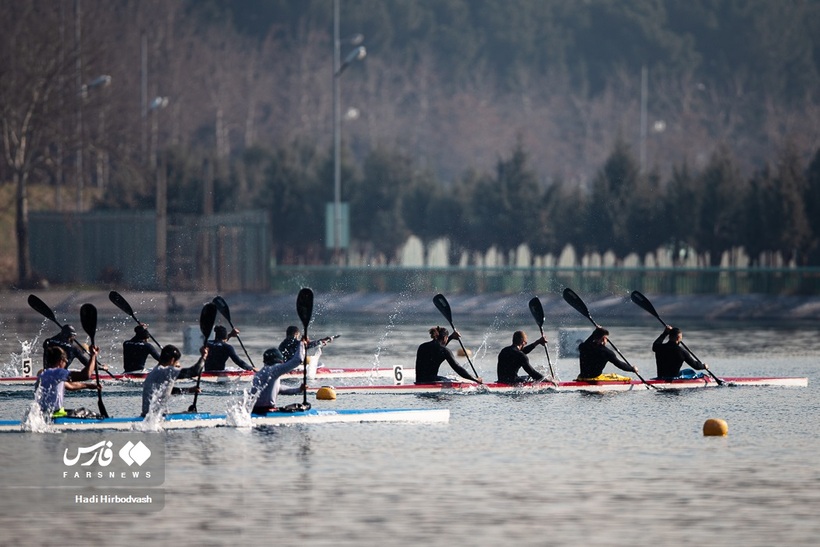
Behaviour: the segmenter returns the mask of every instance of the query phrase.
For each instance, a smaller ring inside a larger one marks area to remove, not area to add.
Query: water
[[[820,532],[820,471],[817,429],[820,343],[815,329],[806,325],[689,325],[684,341],[721,376],[775,375],[809,376],[809,388],[727,388],[669,392],[498,394],[421,396],[345,395],[335,401],[312,401],[318,408],[414,407],[451,409],[450,424],[339,424],[250,429],[225,428],[163,433],[166,449],[165,509],[160,514],[69,513],[42,515],[48,507],[30,507],[30,519],[0,515],[4,544],[46,544],[58,534],[63,545],[171,544],[215,544],[268,541],[285,545],[816,545]],[[323,361],[330,366],[410,366],[417,344],[427,339],[426,329],[442,320],[431,315],[429,323],[408,322],[385,309],[385,317],[361,317],[346,321],[318,318],[310,328],[315,337],[339,333],[343,336],[325,349]],[[475,366],[485,379],[494,380],[495,356],[519,327],[534,337],[537,330],[531,320],[501,316],[456,321],[467,346],[475,350]],[[651,342],[660,331],[656,323],[611,327],[613,341],[647,378],[652,376]],[[0,341],[2,371],[15,367],[26,343],[38,348],[54,327],[23,318]],[[233,316],[256,363],[266,347],[280,342],[287,324],[244,325]],[[101,322],[97,339],[112,367],[117,368],[119,345],[134,323]],[[132,389],[109,387],[104,396],[111,415],[133,415],[139,407],[139,394]],[[19,419],[32,400],[28,388],[3,388],[0,419]],[[223,411],[240,396],[240,388],[208,388],[197,401],[200,410]],[[0,434],[0,457],[5,461],[17,450],[46,443],[50,435]],[[709,417],[724,418],[731,429],[725,438],[703,437],[702,424]],[[158,323],[150,329],[161,342],[182,344],[182,327]],[[554,343],[551,356],[561,379],[571,379],[578,369],[575,358],[559,358]],[[70,404],[96,408],[93,394],[70,394]],[[530,358],[539,367],[546,368],[546,358],[540,347]],[[179,396],[176,410],[187,409],[191,396]],[[557,328],[546,330],[550,340],[557,340]]]

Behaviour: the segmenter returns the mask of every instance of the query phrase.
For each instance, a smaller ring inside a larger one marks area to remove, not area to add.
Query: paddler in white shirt
[[[190,393],[197,393],[198,388],[192,387],[184,390],[174,387],[176,379],[192,378],[197,377],[201,370],[208,353],[208,348],[204,346],[200,349],[200,358],[193,366],[186,368],[181,368],[179,361],[181,357],[181,351],[174,345],[167,345],[162,348],[158,364],[149,373],[146,377],[143,384],[142,405],[142,417],[146,416],[152,408],[152,403],[158,409],[164,412],[171,396],[185,392]]]
[[[251,413],[256,414],[264,414],[277,410],[276,402],[278,394],[293,395],[302,393],[306,388],[304,384],[291,388],[285,388],[281,386],[281,376],[295,369],[304,362],[306,349],[310,342],[305,336],[295,348],[295,353],[286,362],[282,352],[277,347],[269,348],[263,355],[263,367],[254,375],[251,391],[251,397],[257,397]]]

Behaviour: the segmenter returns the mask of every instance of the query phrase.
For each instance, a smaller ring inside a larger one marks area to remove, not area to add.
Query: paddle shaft
[[[308,329],[310,321],[312,317],[313,305],[314,296],[312,290],[308,288],[302,288],[297,295],[297,313],[303,325],[303,339],[308,341]],[[307,406],[307,370],[308,366],[307,351],[307,347],[303,347],[305,352],[303,362],[303,406]],[[303,340],[302,345],[306,344]]]
[[[109,299],[121,310],[134,319],[138,324],[142,324],[136,316],[132,308],[122,295],[115,291],[111,291],[109,294]],[[147,334],[160,350],[163,348],[150,332]]]
[[[543,307],[538,297],[533,297],[529,303],[529,308],[538,326],[542,339],[544,336],[544,332],[543,328],[544,316]],[[544,346],[550,372],[554,384],[555,382],[555,374],[553,369],[547,343]]]
[[[659,315],[647,298],[639,293],[641,298],[640,301],[636,300],[633,296],[633,301],[652,315],[663,325],[668,328],[670,327]],[[697,362],[703,365],[704,363],[700,360],[698,356],[693,353],[683,341],[679,342],[683,348],[690,353]],[[724,381],[720,379],[709,369],[705,368],[706,372],[720,385],[724,385]]]
[[[217,310],[216,306],[212,302],[204,305],[200,315],[200,329],[204,339],[204,345],[206,345],[215,322]],[[203,357],[199,357],[203,362],[198,374],[194,392],[194,398],[193,403],[188,407],[188,412],[197,413],[197,402],[200,389],[201,379],[205,364]]]
[[[89,337],[91,346],[95,347],[95,338],[97,323],[97,312],[95,307],[90,304],[84,304],[81,308],[81,324]],[[98,407],[100,415],[104,418],[110,418],[102,400],[102,392],[99,374],[99,367],[97,362],[96,355],[91,355],[89,351],[89,354],[94,361],[94,365],[98,402]]]

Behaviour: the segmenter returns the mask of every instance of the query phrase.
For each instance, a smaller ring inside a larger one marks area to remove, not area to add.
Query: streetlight
[[[84,102],[88,95],[89,90],[99,88],[107,87],[111,82],[113,78],[109,75],[101,75],[96,78],[87,84],[82,84],[78,92],[80,99],[78,102],[77,115],[77,128],[76,126],[78,148],[76,154],[77,197],[77,209],[79,213],[83,210],[84,190],[83,156],[84,150],[83,125],[83,110]]]
[[[333,225],[334,255],[336,263],[341,263],[342,233],[341,172],[341,122],[340,89],[339,81],[341,75],[350,64],[358,60],[362,60],[366,55],[366,50],[364,46],[360,45],[364,39],[363,35],[357,34],[345,41],[349,44],[358,46],[345,57],[344,62],[341,61],[341,41],[339,35],[339,0],[334,0],[334,43],[333,86],[333,123],[334,137],[333,141],[334,151],[334,192]]]
[[[157,112],[167,107],[169,103],[168,97],[156,96],[147,107],[147,112],[151,113],[152,119],[150,153],[150,168],[155,171],[156,181],[156,193],[155,197],[156,219],[156,280],[159,288],[165,288],[167,277],[167,175],[165,166],[157,170],[157,151],[158,129]]]

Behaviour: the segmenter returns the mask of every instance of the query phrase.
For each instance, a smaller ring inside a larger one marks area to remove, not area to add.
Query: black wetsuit
[[[301,340],[293,337],[288,337],[281,342],[278,349],[282,352],[285,361],[288,361],[298,350],[298,346],[301,342]],[[321,340],[316,340],[309,342],[307,349],[311,349],[321,344]]]
[[[502,349],[498,356],[497,372],[499,383],[514,384],[525,382],[530,378],[535,381],[540,381],[544,379],[544,375],[541,374],[532,367],[527,356],[538,344],[534,343],[519,349],[515,345],[511,345]],[[522,367],[529,376],[518,376],[518,372]]]
[[[620,369],[629,372],[634,372],[633,367],[621,360],[615,352],[607,346],[595,343],[592,336],[579,345],[580,361],[580,371],[579,378],[593,378],[601,375],[607,363],[611,363]]]
[[[449,364],[458,375],[466,379],[474,381],[476,380],[460,365],[457,362],[451,351],[446,347],[441,345],[437,340],[431,340],[418,346],[415,367],[415,384],[422,384],[445,381],[450,379],[438,375],[440,365],[446,360]]]
[[[160,354],[156,347],[152,344],[143,339],[133,338],[123,342],[123,368],[125,372],[131,372],[143,370],[148,356],[150,355],[155,360],[159,362]]]
[[[208,352],[204,367],[205,371],[224,371],[226,363],[229,358],[238,366],[245,370],[253,370],[253,367],[240,358],[232,345],[223,340],[211,341],[207,342]]]
[[[704,365],[696,360],[693,356],[676,342],[670,341],[663,343],[663,339],[668,335],[664,331],[655,341],[652,346],[652,349],[655,354],[658,378],[674,378],[680,376],[680,372],[684,362],[694,369],[699,370],[705,370]]]
[[[66,354],[67,358],[66,368],[69,367],[75,358],[79,360],[84,366],[88,365],[90,358],[87,354],[78,348],[76,344],[69,341],[60,334],[56,335],[56,336],[46,339],[43,344],[44,350],[52,346],[56,346],[62,348]]]

